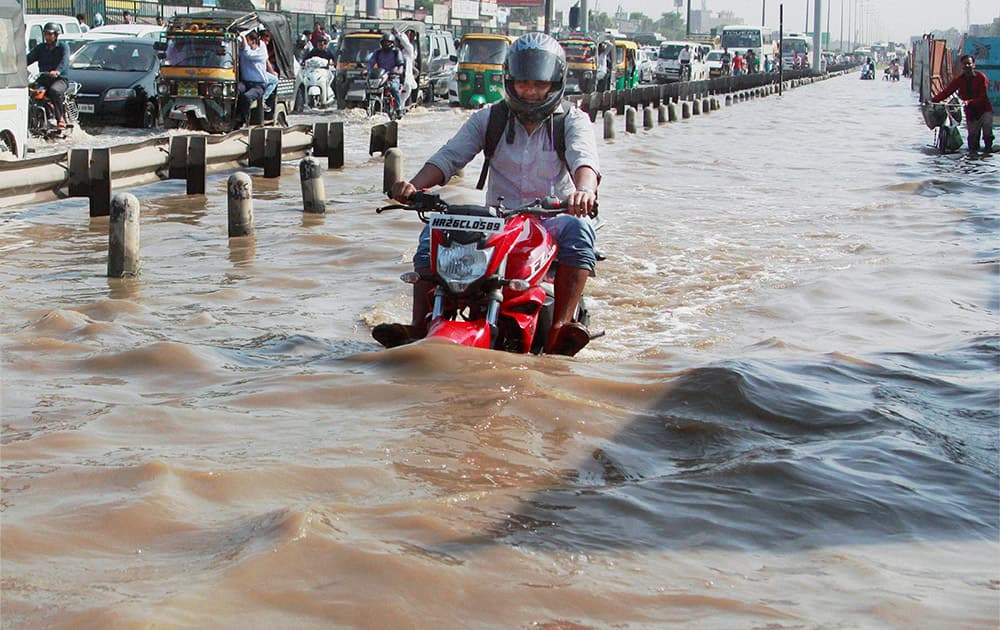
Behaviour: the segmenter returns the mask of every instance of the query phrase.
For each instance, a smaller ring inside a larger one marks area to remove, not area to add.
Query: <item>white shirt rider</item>
[[[691,59],[691,52],[689,47],[685,46],[678,54],[678,59],[681,64],[690,63]]]

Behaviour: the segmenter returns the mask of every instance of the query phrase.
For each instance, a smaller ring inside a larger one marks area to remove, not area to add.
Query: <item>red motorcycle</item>
[[[519,353],[542,353],[552,324],[554,300],[551,282],[558,245],[544,227],[540,218],[564,213],[563,202],[549,197],[520,208],[497,206],[449,205],[436,194],[417,191],[409,204],[394,204],[376,209],[377,213],[392,209],[414,210],[424,223],[429,223],[431,231],[431,275],[422,277],[416,272],[404,273],[401,280],[413,284],[420,280],[431,280],[435,286],[427,295],[430,313],[426,337],[444,339],[461,345]],[[589,312],[581,298],[574,320],[589,326]],[[598,216],[596,206],[591,217]]]

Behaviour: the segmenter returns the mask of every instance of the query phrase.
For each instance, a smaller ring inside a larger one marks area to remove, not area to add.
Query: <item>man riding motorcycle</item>
[[[367,66],[368,76],[371,76],[371,71],[376,67],[390,74],[389,89],[395,100],[398,117],[402,117],[404,110],[401,94],[400,78],[404,67],[404,59],[402,54],[395,46],[395,38],[389,33],[383,33],[380,40],[380,48],[370,58]]]
[[[391,197],[405,204],[416,191],[443,184],[484,149],[492,108],[506,107],[512,115],[508,120],[506,130],[489,159],[488,203],[496,203],[501,196],[505,205],[518,207],[550,194],[565,199],[568,213],[545,219],[543,224],[558,244],[552,328],[544,350],[549,353],[573,355],[590,341],[590,332],[573,318],[586,283],[596,264],[595,230],[585,216],[594,210],[600,176],[596,144],[588,116],[574,107],[565,112],[565,155],[562,159],[552,144],[552,114],[561,113],[567,68],[565,53],[557,41],[543,33],[529,33],[518,38],[510,47],[503,68],[505,99],[473,114],[450,141],[437,151],[411,180],[397,182],[392,186]],[[411,325],[381,324],[373,328],[373,336],[388,348],[421,338],[426,334],[427,294],[434,282],[423,278],[415,283]],[[415,271],[425,278],[430,270],[429,228],[423,230],[414,260]]]
[[[66,125],[63,107],[63,97],[69,86],[67,81],[63,76],[68,68],[70,55],[68,46],[58,40],[61,29],[59,25],[50,22],[45,24],[43,29],[44,41],[33,48],[27,55],[27,65],[38,62],[40,74],[36,81],[38,85],[46,88],[46,98],[52,103],[57,120],[58,129],[64,129]]]

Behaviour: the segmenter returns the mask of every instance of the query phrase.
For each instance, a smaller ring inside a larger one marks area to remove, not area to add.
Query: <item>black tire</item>
[[[377,107],[377,103],[376,99],[372,98],[368,98],[366,102],[366,113],[369,118],[373,117],[376,111]]]
[[[390,121],[394,121],[398,119],[398,115],[397,108],[393,103],[391,98],[384,96],[382,100],[382,108],[384,113],[388,116]]]
[[[303,111],[305,103],[304,92],[304,87],[300,86],[296,93],[296,94],[293,106],[293,112],[297,113],[301,113]]]
[[[156,126],[157,116],[157,112],[155,104],[151,102],[147,102],[143,110],[135,122],[135,127],[143,129],[150,129]]]

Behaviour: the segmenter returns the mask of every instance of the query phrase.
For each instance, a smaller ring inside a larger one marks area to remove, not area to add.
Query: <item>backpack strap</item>
[[[484,187],[491,159],[506,129],[508,137],[508,142],[513,142],[513,125],[508,125],[509,109],[506,102],[502,100],[491,106],[483,148],[484,162],[476,188],[481,191]],[[566,145],[565,122],[568,110],[573,104],[564,101],[563,112],[553,114],[550,121],[552,127],[554,147],[559,158],[569,168],[566,158]]]
[[[484,162],[476,188],[481,191],[484,188],[491,159],[508,123],[508,118],[509,110],[505,101],[501,100],[490,107],[489,119],[485,137],[483,150],[484,156]]]

